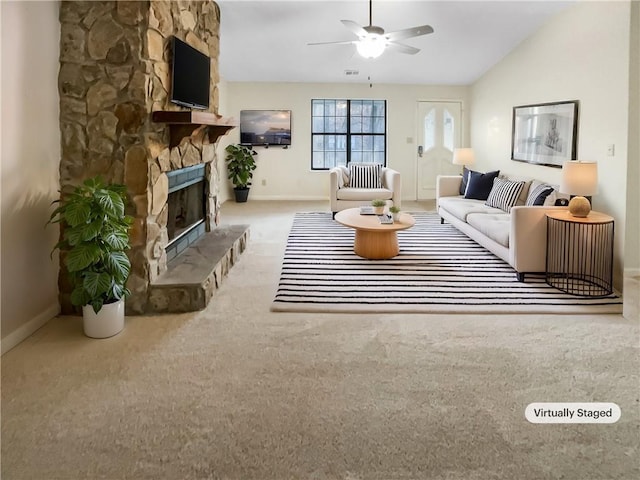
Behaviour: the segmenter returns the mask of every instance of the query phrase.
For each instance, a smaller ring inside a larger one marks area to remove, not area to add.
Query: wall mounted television
[[[287,146],[291,145],[291,110],[242,110],[240,113],[240,143],[258,146],[262,145],[266,146],[275,145]]]
[[[172,67],[171,102],[190,108],[201,109],[207,109],[209,105],[210,83],[210,58],[206,55],[174,36],[172,40]]]

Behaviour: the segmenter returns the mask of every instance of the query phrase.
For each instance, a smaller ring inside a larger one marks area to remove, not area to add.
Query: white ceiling
[[[425,24],[431,25],[436,31],[432,34],[401,41],[422,50],[415,56],[387,51],[378,59],[364,60],[355,52],[355,45],[333,45],[307,46],[309,42],[352,40],[357,38],[340,23],[342,19],[352,20],[362,25],[368,25],[369,8],[368,0],[328,1],[297,0],[277,1],[216,0],[221,10],[221,31],[220,74],[228,81],[285,82],[322,82],[369,83],[368,77],[375,83],[431,84],[462,85],[471,84],[550,18],[576,1],[457,1],[373,0],[373,23],[388,32]],[[347,77],[344,72],[349,69],[358,70],[360,75]]]

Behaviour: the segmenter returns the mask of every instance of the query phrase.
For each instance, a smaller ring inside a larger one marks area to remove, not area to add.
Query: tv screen
[[[260,145],[291,145],[291,110],[242,110],[240,113],[240,141],[243,144]]]
[[[209,108],[210,75],[210,58],[206,55],[177,38],[173,36],[173,43],[172,78],[171,101],[179,105],[191,108],[205,109]]]

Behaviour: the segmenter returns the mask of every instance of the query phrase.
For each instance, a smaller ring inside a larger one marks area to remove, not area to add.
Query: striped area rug
[[[436,213],[415,213],[416,225],[411,229],[398,232],[400,254],[391,260],[366,260],[353,253],[354,231],[333,221],[330,213],[296,213],[288,240],[279,285],[271,311],[308,312],[471,313],[622,313],[622,299],[615,295],[596,299],[568,295],[546,284],[542,275],[526,275],[526,282],[518,282],[514,270],[506,263],[448,224],[441,225]]]

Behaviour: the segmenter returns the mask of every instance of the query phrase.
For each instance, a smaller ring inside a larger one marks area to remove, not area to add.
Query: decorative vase
[[[85,335],[91,338],[106,338],[114,336],[123,330],[125,317],[124,297],[117,302],[105,304],[96,315],[91,305],[87,305],[83,306],[83,325]]]

